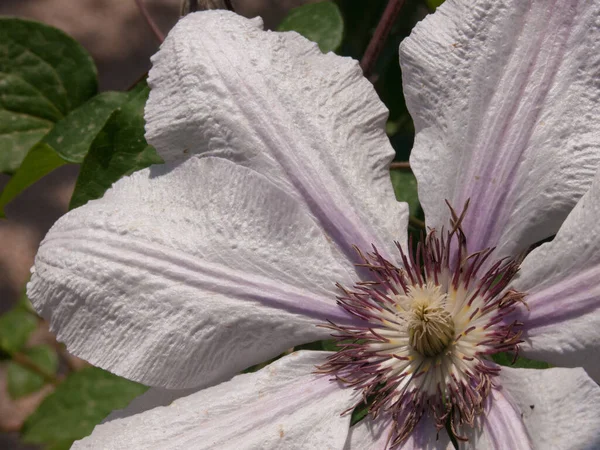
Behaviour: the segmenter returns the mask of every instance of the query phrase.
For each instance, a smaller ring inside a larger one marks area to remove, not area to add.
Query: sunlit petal
[[[326,377],[311,374],[315,365],[322,362],[325,354],[321,352],[298,352],[285,357],[255,373],[240,375],[229,381],[177,400],[168,406],[158,408],[123,419],[119,419],[97,426],[90,437],[75,443],[72,449],[104,449],[109,450],[128,449],[198,449],[275,449],[300,450],[342,449],[349,429],[350,415],[339,415],[356,401],[352,389],[342,389]]]
[[[516,255],[533,243],[556,233],[561,222],[589,187],[600,161],[600,23],[600,3],[583,0],[448,0],[436,12],[417,25],[401,46],[401,61],[405,96],[417,133],[411,163],[419,183],[419,196],[424,209],[428,226],[438,228],[448,225],[449,213],[443,202],[446,198],[457,211],[470,199],[469,213],[462,223],[471,252],[498,246],[497,256]]]
[[[484,413],[478,417],[476,428],[466,428],[460,432],[469,440],[460,442],[459,446],[460,450],[496,450],[500,449],[521,450],[529,450],[533,448],[532,443],[521,416],[521,411],[511,394],[505,387],[493,389],[488,401]]]
[[[600,222],[600,174],[595,178],[591,188],[582,198],[568,217],[553,240],[532,251],[523,262],[519,276],[514,283],[514,288],[528,293],[526,298],[529,308],[522,317],[526,331],[525,340],[521,347],[525,354],[533,358],[545,360],[554,364],[573,367],[583,366],[593,378],[600,382],[600,360],[598,353],[600,346],[600,249],[598,230]]]
[[[368,416],[350,429],[344,450],[361,450],[365,449],[374,450],[386,450],[390,448],[391,441],[389,437],[392,430],[392,425],[390,417],[383,415],[374,420]],[[442,430],[438,433],[435,428],[434,423],[426,418],[423,418],[416,427],[410,436],[397,450],[450,450],[454,448],[445,430]]]
[[[522,419],[536,449],[544,450],[553,448],[557,449],[584,450],[600,448],[600,417],[598,410],[600,403],[600,387],[580,368],[575,369],[555,368],[542,370],[528,369],[516,369],[505,367],[500,376],[503,385],[522,412]]]
[[[384,131],[387,112],[370,83],[364,78],[357,61],[332,54],[322,54],[316,45],[296,33],[275,33],[263,30],[260,18],[250,20],[226,11],[210,11],[188,15],[177,24],[152,60],[149,82],[152,89],[146,109],[147,138],[166,160],[180,160],[191,155],[216,155],[252,168],[282,187],[302,204],[350,258],[356,257],[353,245],[369,250],[373,243],[384,252],[392,248],[394,240],[405,242],[407,219],[407,205],[396,202],[389,175],[389,163],[394,153]]]
[[[329,331],[314,325],[336,318],[346,321],[349,316],[336,305],[336,282],[352,279],[353,268],[334,248],[320,229],[295,200],[258,173],[220,158],[194,158],[172,169],[159,165],[119,181],[103,198],[71,212],[57,222],[41,244],[28,293],[38,312],[50,321],[51,328],[70,351],[94,364],[145,384],[174,388],[205,386],[230,377],[240,370],[273,357],[295,345],[329,337]]]

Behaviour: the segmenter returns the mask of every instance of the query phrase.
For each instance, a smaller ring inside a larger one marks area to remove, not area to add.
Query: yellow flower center
[[[422,355],[430,357],[441,354],[448,346],[454,338],[455,329],[453,320],[451,314],[442,307],[437,306],[433,306],[424,302],[418,302],[413,306],[408,325],[409,337],[409,343],[413,349]]]

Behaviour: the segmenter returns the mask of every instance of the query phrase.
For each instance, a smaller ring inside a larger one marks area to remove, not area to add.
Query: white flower
[[[412,161],[428,226],[435,230],[419,248],[424,259],[424,274],[412,260],[406,243],[407,207],[394,199],[387,167],[394,153],[384,133],[386,111],[354,60],[326,54],[297,34],[263,32],[260,20],[247,20],[226,12],[205,12],[186,16],[171,33],[154,59],[149,81],[153,91],[146,107],[147,137],[169,164],[144,170],[116,183],[101,199],[69,213],[51,229],[37,256],[27,293],[72,353],[120,375],[157,387],[138,399],[122,416],[97,427],[77,448],[284,448],[285,449],[445,448],[451,446],[444,425],[448,420],[465,448],[570,448],[600,447],[600,388],[581,368],[552,368],[538,371],[497,366],[487,356],[495,352],[519,348],[526,355],[568,367],[584,367],[596,380],[600,379],[600,176],[593,178],[600,162],[600,2],[586,0],[451,0],[417,26],[400,48],[407,104],[418,129]],[[253,374],[235,376],[240,370],[274,357],[290,347],[330,337],[332,327],[340,337],[360,338],[358,346],[347,345],[339,352],[293,352]],[[374,414],[350,428],[350,414],[340,415],[367,396]],[[528,253],[517,276],[518,256],[538,241],[557,234],[552,241]]]

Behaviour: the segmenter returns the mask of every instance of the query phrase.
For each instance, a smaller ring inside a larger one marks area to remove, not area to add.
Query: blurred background
[[[150,67],[149,58],[157,50],[159,43],[133,0],[0,0],[0,15],[32,19],[59,28],[77,40],[92,56],[98,69],[100,90],[126,90],[144,75]],[[0,221],[0,316],[13,308],[21,299],[37,247],[51,225],[66,212],[78,173],[78,165],[69,164],[59,168],[26,190],[6,207],[7,220]],[[398,160],[406,160],[412,144],[413,135],[412,124],[403,103],[397,55],[398,44],[417,21],[431,11],[431,4],[424,0],[408,0],[389,40],[378,61],[378,66],[372,79],[391,112],[388,132],[398,154]],[[41,389],[34,393],[13,398],[7,393],[7,361],[0,360],[0,449],[35,449],[39,446],[22,444],[19,433],[26,418],[36,410],[42,400],[55,389],[56,383],[48,383]],[[345,37],[339,53],[359,58],[364,50],[387,2],[383,0],[338,0],[345,22]],[[233,0],[236,11],[248,17],[262,16],[267,28],[276,28],[290,9],[312,0]],[[28,338],[27,346],[48,345],[55,349],[59,356],[58,377],[62,370],[77,370],[87,364],[67,354],[62,346],[55,341],[43,320],[37,320],[34,331]],[[146,0],[148,11],[162,32],[166,34],[179,18],[180,0]],[[0,173],[0,191],[11,177]],[[58,446],[52,449],[69,448]]]

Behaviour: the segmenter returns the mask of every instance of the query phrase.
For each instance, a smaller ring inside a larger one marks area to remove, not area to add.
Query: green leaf
[[[21,96],[22,103],[26,103],[31,107],[36,98],[26,97],[26,93],[19,93],[15,84],[7,85],[5,76],[0,73],[0,172],[11,174],[19,167],[28,150],[37,142],[52,128],[53,124],[60,116],[58,115],[51,120],[41,117],[42,111],[27,111],[24,104],[16,104],[12,102],[13,96]]]
[[[444,0],[426,0],[427,5],[431,12],[435,11],[437,7],[438,7],[444,3]]]
[[[16,361],[12,361],[8,364],[7,371],[7,386],[9,394],[13,398],[18,398],[35,392],[42,388],[47,382],[45,377]],[[50,376],[54,375],[58,367],[58,358],[55,351],[50,347],[46,345],[42,345],[26,349],[20,352],[45,373]]]
[[[15,352],[20,351],[27,341],[30,335],[37,328],[37,319],[34,314],[30,312],[22,305],[17,305],[6,313],[0,316],[0,349],[9,354]]]
[[[40,141],[32,147],[23,161],[15,174],[6,185],[0,196],[0,218],[5,218],[4,207],[26,188],[52,171],[66,163],[66,161],[59,157],[52,147]]]
[[[127,94],[118,92],[105,92],[94,97],[56,123],[53,129],[38,143],[31,148],[14,175],[7,184],[0,197],[0,217],[4,217],[4,207],[25,189],[55,169],[67,163],[81,163],[88,151],[94,139],[106,122],[110,114],[127,99]]]
[[[144,137],[144,126],[143,109],[149,93],[149,89],[145,83],[130,93],[129,100],[118,109],[113,112],[104,126],[92,143],[89,151],[84,160],[70,205],[71,209],[81,206],[92,199],[100,198],[111,185],[123,176],[154,164],[159,164],[163,162],[154,149],[146,141]]]
[[[545,362],[541,361],[532,360],[522,357],[517,357],[517,358],[513,365],[513,355],[505,352],[494,354],[493,353],[492,358],[497,364],[519,368],[544,369],[552,367],[551,365]]]
[[[125,92],[104,92],[92,98],[75,110],[62,120],[57,123],[44,139],[44,142],[54,148],[58,155],[66,161],[73,163],[82,163],[94,139],[106,123],[111,113],[126,101],[128,97]]]
[[[145,392],[147,387],[127,380],[95,367],[89,367],[77,372],[72,373],[43,401],[39,407],[26,421],[21,431],[24,442],[42,444],[58,449],[67,448],[66,444],[82,438],[90,434],[94,427],[104,419],[111,411],[126,407],[131,400]]]
[[[360,403],[353,411],[351,417],[351,426],[355,425],[356,424],[362,420],[367,416],[369,410],[369,406],[368,404]]]
[[[337,351],[340,349],[337,345],[337,341],[335,339],[326,340],[316,341],[304,344],[294,347],[294,351],[305,350],[328,351]]]
[[[340,11],[337,5],[331,1],[322,1],[324,2],[306,4],[302,6],[292,9],[288,16],[284,18],[278,28],[279,31],[295,31],[312,41],[316,42],[323,53],[337,50],[340,46],[342,42],[344,27],[343,19]]]
[[[420,206],[417,189],[417,180],[411,171],[399,169],[401,170],[391,170],[390,175],[391,175],[392,183],[397,200],[408,203],[409,207],[409,211],[412,216],[417,216]]]
[[[53,124],[97,92],[97,82],[96,69],[90,56],[76,41],[58,29],[36,22],[13,18],[0,18],[0,172],[13,173],[19,166],[29,149],[52,128]]]
[[[46,446],[45,450],[68,450],[72,447],[73,441],[64,441],[62,442],[56,442]]]

